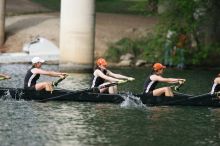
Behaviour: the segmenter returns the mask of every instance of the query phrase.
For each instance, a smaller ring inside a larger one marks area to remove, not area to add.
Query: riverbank
[[[0,48],[0,52],[5,54],[0,56],[0,63],[24,63],[28,61],[31,55],[25,54],[22,49],[24,45],[30,42],[38,36],[45,38],[49,40],[53,43],[59,48],[59,42],[60,12],[52,12],[51,10],[29,0],[8,0],[6,3],[6,20],[5,22],[6,38],[4,46]],[[114,43],[123,38],[128,37],[126,38],[136,39],[145,36],[150,32],[152,32],[154,26],[158,21],[156,17],[151,17],[132,15],[119,14],[109,13],[96,13],[95,40],[95,57],[103,57],[110,44]],[[52,61],[58,62],[59,56],[54,56]],[[49,53],[45,58],[51,60],[51,56]]]
[[[21,52],[23,47],[24,43],[30,42],[33,38],[37,36],[41,36],[46,38],[51,41],[56,45],[59,46],[59,35],[60,17],[60,13],[41,13],[39,14],[34,14],[14,16],[8,16],[6,19],[6,40],[1,52]],[[144,36],[148,33],[152,31],[153,26],[157,23],[157,19],[154,17],[149,17],[129,15],[114,14],[100,13],[96,13],[96,24],[95,47],[95,56],[102,56],[108,48],[108,44],[115,42],[125,37],[132,38],[136,38]]]

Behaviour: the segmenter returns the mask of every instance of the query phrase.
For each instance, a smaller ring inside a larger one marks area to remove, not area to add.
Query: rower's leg
[[[42,90],[46,88],[46,84],[48,83],[45,82],[40,82],[42,83],[37,83],[35,86],[35,88],[37,91]]]
[[[103,93],[107,90],[109,89],[107,88],[103,88],[99,90],[101,94],[102,93]]]
[[[47,83],[46,86],[45,90],[48,91],[50,91],[52,94],[53,88],[51,83]]]
[[[172,96],[174,96],[171,88],[170,87],[166,87],[168,91],[168,96],[174,97]],[[166,94],[165,95],[166,97]]]
[[[109,87],[109,94],[116,94],[117,92],[117,86],[113,86]]]
[[[117,94],[118,93],[117,86],[113,86],[114,94]]]
[[[159,96],[163,94],[165,94],[165,96],[173,96],[173,93],[170,87],[163,87],[161,88],[160,88],[153,90],[153,96]]]
[[[108,91],[110,89],[106,88],[102,88],[98,90],[101,92],[99,93],[103,93],[107,91],[106,90]],[[111,82],[108,82],[104,83],[98,86],[100,87],[104,86],[110,83]]]
[[[38,83],[35,85],[35,89],[39,91],[40,90],[46,89],[44,90],[48,91],[53,91],[53,87],[52,87],[51,83],[45,82],[41,82],[43,83]]]

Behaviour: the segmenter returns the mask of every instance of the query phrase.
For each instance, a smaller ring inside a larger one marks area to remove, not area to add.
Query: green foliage
[[[146,38],[144,49],[144,50],[143,54],[138,58],[146,59],[145,60],[150,63],[161,61],[163,60],[163,56],[164,42],[165,42],[163,38],[162,36],[161,38],[161,35],[156,34],[152,34]]]
[[[107,60],[110,60],[115,62],[119,60],[120,56],[126,53],[132,53],[133,55],[133,50],[135,43],[134,45],[134,41],[128,38],[124,38],[115,43],[110,44],[109,48],[106,53],[105,58],[106,56]]]
[[[189,33],[190,32],[195,32],[199,23],[200,22],[195,21],[195,20],[193,17],[193,15],[196,10],[196,4],[194,0],[183,0],[179,1],[167,0],[160,0],[161,5],[164,5],[165,9],[165,12],[160,15],[160,27],[164,27],[163,28],[165,34],[169,29],[178,32],[181,30],[179,29],[183,29]]]
[[[107,52],[109,59],[112,58],[112,60],[117,61],[121,55],[125,54],[129,52],[135,54],[136,58],[140,58],[144,59],[149,62],[162,61],[164,56],[164,52],[163,51],[168,30],[173,30],[176,34],[172,40],[173,47],[177,44],[178,40],[178,35],[184,32],[187,36],[187,43],[184,47],[185,51],[185,63],[190,64],[198,65],[205,64],[213,62],[214,61],[208,58],[217,58],[220,54],[218,50],[220,50],[220,44],[214,43],[207,44],[204,37],[201,32],[202,25],[206,20],[210,20],[210,18],[205,18],[207,17],[206,12],[204,8],[211,7],[207,0],[196,0],[198,1],[190,0],[183,0],[179,1],[167,0],[160,0],[160,4],[165,5],[166,11],[159,16],[160,22],[155,29],[154,34],[152,34],[147,37],[136,40],[132,40],[127,38],[119,41],[114,44],[111,44],[109,51]],[[194,37],[197,45],[196,47],[192,47],[192,36]],[[176,59],[174,55],[174,61]],[[198,15],[197,17],[194,15]],[[210,10],[210,8],[207,9]]]
[[[199,65],[210,65],[217,64],[219,63],[219,59],[220,45],[218,42],[217,44],[213,44],[205,45],[198,50],[193,51],[193,54],[192,54],[188,52],[187,52],[186,56],[187,55],[188,60],[190,60],[190,64]]]
[[[149,13],[146,8],[146,4],[148,0],[135,1],[133,0],[96,0],[96,12],[114,13],[118,13],[131,14],[145,15],[149,14]]]
[[[148,0],[135,1],[131,0],[96,0],[96,12],[116,13],[133,14],[143,15],[147,15],[151,13],[152,12],[147,11],[146,5],[148,1]],[[49,9],[56,11],[60,11],[60,4],[61,0],[30,0],[36,3],[38,3],[44,6]]]
[[[166,35],[169,30],[175,31],[178,35],[182,31],[186,32],[188,39],[189,43],[185,47],[186,52],[185,53],[187,64],[193,64],[197,65],[202,64],[206,64],[210,59],[208,58],[217,58],[220,54],[220,44],[215,43],[219,41],[219,25],[218,16],[220,11],[219,8],[220,3],[219,0],[152,0],[96,0],[96,12],[121,13],[130,14],[147,15],[156,14],[151,12],[156,12],[157,4],[165,6],[165,12],[159,15],[160,21],[153,34],[146,37],[135,40],[125,38],[113,44],[110,44],[109,48],[105,56],[110,60],[114,61],[118,61],[120,56],[127,53],[133,53],[137,58],[141,58],[147,60],[148,62],[163,61],[163,55],[164,44],[166,39]],[[48,8],[52,10],[59,11],[60,9],[60,0],[31,0],[34,2],[39,3]],[[192,42],[191,36],[194,37],[197,45],[195,49],[191,47]],[[210,32],[203,33],[208,30],[203,26],[209,23],[208,27]],[[207,41],[207,37],[213,37],[213,36],[217,38],[211,39],[211,43]],[[175,46],[176,40],[174,39],[173,42]]]
[[[136,58],[140,59],[144,59],[148,62],[150,62],[152,63],[156,61],[161,61],[162,59],[161,57],[163,52],[163,48],[162,43],[163,45],[164,40],[159,37],[161,36],[157,36],[152,34],[147,37],[144,37],[140,39],[134,40],[132,40],[128,38],[124,38],[115,43],[112,43],[106,53],[105,56],[108,60],[115,62],[119,61],[120,56],[125,54],[128,53],[134,54]]]
[[[44,6],[49,9],[53,10],[54,11],[59,11],[60,9],[60,4],[61,0],[30,0],[36,3],[38,3]]]
[[[220,55],[216,49],[217,47],[218,49],[220,45],[216,43],[207,43],[206,38],[206,34],[214,33],[217,33],[215,32],[205,32],[207,33],[203,33],[209,29],[205,29],[206,24],[208,23],[206,22],[211,23],[212,19],[210,19],[214,16],[213,11],[215,11],[215,9],[219,9],[220,8],[216,7],[216,2],[220,2],[215,0],[214,1],[204,0],[183,0],[179,1],[167,0],[159,0],[162,4],[166,5],[166,10],[160,17],[160,26],[162,31],[159,32],[164,33],[170,29],[176,31],[178,34],[181,30],[181,29],[185,31],[188,36],[188,38],[189,44],[185,47],[186,51],[186,59],[188,64],[193,64],[197,65],[202,64],[206,64],[210,58],[216,54]],[[194,37],[196,39],[197,47],[198,48],[191,48],[190,35]],[[211,13],[213,15],[208,15]],[[215,19],[213,21],[216,22]]]

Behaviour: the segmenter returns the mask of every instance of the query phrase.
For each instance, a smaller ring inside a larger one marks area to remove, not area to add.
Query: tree
[[[191,48],[192,46],[192,42],[195,41],[196,45],[195,44],[193,50],[189,50],[196,55],[189,59],[194,64],[202,63],[200,62],[216,53],[216,47],[219,48],[220,34],[220,20],[218,19],[220,10],[220,0],[183,0],[179,1],[171,0],[160,0],[160,4],[165,5],[165,11],[160,16],[160,28],[161,32],[166,32],[170,29],[174,30],[178,32],[183,28],[191,38]]]

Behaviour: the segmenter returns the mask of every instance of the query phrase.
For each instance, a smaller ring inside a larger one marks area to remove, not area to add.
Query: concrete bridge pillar
[[[0,47],[2,47],[4,43],[5,39],[5,0],[0,0]]]
[[[60,35],[60,70],[74,72],[91,72],[93,68],[94,51],[95,29],[95,0],[61,0],[61,12]]]

